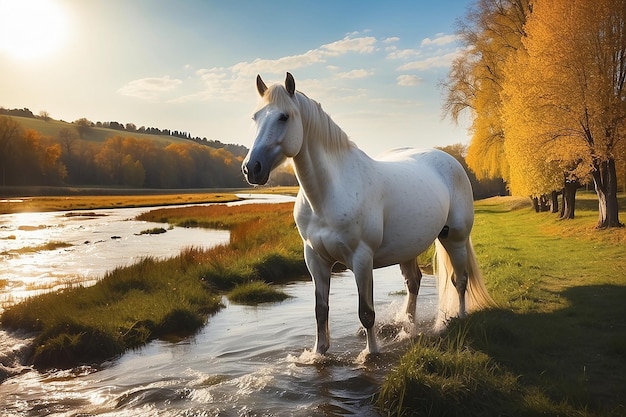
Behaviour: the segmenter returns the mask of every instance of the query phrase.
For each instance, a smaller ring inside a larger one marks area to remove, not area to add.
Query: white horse
[[[268,87],[257,75],[257,89],[262,98],[262,105],[253,117],[256,127],[256,138],[242,165],[242,170],[249,184],[266,184],[272,170],[288,158],[292,158],[300,188],[294,210],[296,224],[304,243],[304,256],[315,285],[317,333],[315,352],[324,354],[329,348],[330,340],[328,324],[330,279],[333,265],[339,262],[354,272],[359,296],[359,318],[366,331],[367,352],[378,352],[374,328],[373,269],[399,263],[407,288],[406,314],[412,319],[415,313],[417,296],[422,276],[416,258],[435,241],[438,269],[439,310],[436,327],[441,328],[450,317],[488,306],[493,304],[480,275],[470,237],[473,221],[473,199],[471,185],[463,168],[454,158],[442,151],[405,149],[393,150],[376,159],[371,158],[359,149],[322,109],[319,103],[296,91],[294,78],[288,72],[284,87],[278,84]]]

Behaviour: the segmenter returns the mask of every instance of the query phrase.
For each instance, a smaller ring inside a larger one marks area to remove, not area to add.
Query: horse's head
[[[267,182],[271,171],[287,158],[296,156],[300,151],[303,140],[303,127],[298,105],[294,77],[288,72],[284,86],[276,84],[268,88],[259,75],[257,78],[257,89],[263,100],[263,106],[254,115],[253,119],[256,126],[256,136],[252,146],[242,164],[243,173],[249,183],[262,185]]]

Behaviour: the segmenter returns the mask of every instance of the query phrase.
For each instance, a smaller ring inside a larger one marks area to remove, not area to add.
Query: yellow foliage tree
[[[569,140],[566,147],[557,146],[556,137],[570,135],[568,130],[557,130],[549,108],[544,105],[538,97],[545,96],[542,86],[544,65],[531,58],[522,47],[507,62],[504,72],[502,115],[503,125],[506,133],[505,154],[510,165],[509,188],[512,194],[528,196],[535,198],[551,193],[556,190],[564,189],[564,204],[568,207],[568,211],[563,213],[563,218],[572,218],[574,213],[575,192],[580,179],[587,174],[581,155],[585,149],[580,149],[577,141]]]
[[[626,0],[552,0],[535,2],[525,28],[527,35],[523,40],[525,51],[518,51],[507,65],[504,89],[503,123],[506,129],[508,159],[514,167],[511,180],[520,191],[529,184],[518,185],[530,181],[541,181],[539,188],[546,186],[550,176],[557,176],[559,171],[580,177],[588,173],[593,177],[599,201],[599,227],[612,227],[620,225],[618,216],[616,163],[617,153],[626,128],[626,93],[624,89],[626,77]],[[523,179],[529,172],[539,172],[542,176]],[[548,170],[546,164],[555,171]]]
[[[479,179],[501,177],[507,180],[509,175],[508,161],[504,156],[504,142],[505,138],[501,114],[502,107],[501,92],[504,78],[503,68],[509,56],[521,47],[521,39],[524,35],[524,24],[530,7],[528,0],[479,0],[467,16],[466,21],[461,23],[458,33],[466,49],[452,64],[447,81],[443,84],[446,95],[444,106],[444,112],[457,122],[463,110],[470,110],[472,121],[470,129],[472,136],[466,159],[469,167],[474,171]]]

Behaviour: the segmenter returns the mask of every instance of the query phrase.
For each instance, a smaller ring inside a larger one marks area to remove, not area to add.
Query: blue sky
[[[283,81],[287,70],[295,76],[297,88],[318,102],[363,150],[373,155],[393,147],[429,147],[468,142],[467,126],[456,126],[441,117],[442,91],[438,84],[446,77],[451,60],[461,51],[454,34],[456,20],[464,16],[471,0],[393,1],[261,1],[69,0],[0,0],[0,57],[0,106],[11,108],[29,107],[35,113],[45,109],[53,118],[71,121],[84,117],[94,121],[108,121],[187,131],[192,135],[250,146],[253,138],[250,118],[258,100],[254,77],[259,72],[267,84]]]

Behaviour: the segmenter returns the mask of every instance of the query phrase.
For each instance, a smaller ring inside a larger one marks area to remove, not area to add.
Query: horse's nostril
[[[253,173],[256,175],[260,174],[262,170],[262,166],[260,162],[258,160],[254,165],[253,169]]]
[[[242,167],[242,171],[245,176],[246,174],[247,176],[248,172],[247,164],[243,164]]]

